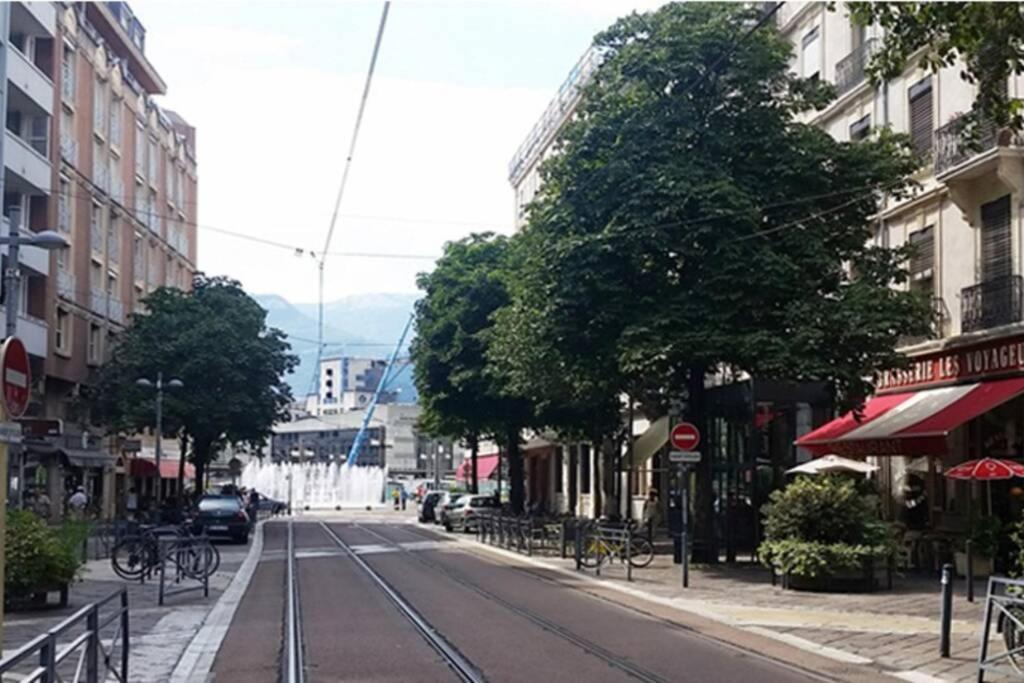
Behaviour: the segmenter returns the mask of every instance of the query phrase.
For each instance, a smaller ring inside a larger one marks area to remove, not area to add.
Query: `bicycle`
[[[181,526],[140,527],[137,533],[125,538],[115,545],[111,554],[112,568],[117,575],[126,580],[138,580],[151,575],[160,565],[163,559],[161,551],[171,558],[186,577],[201,580],[216,572],[221,560],[219,551],[205,535],[197,536],[193,535],[186,524]],[[175,541],[162,549],[160,540],[169,536],[175,537]]]
[[[631,536],[629,542],[629,555],[627,559],[627,544],[625,538],[619,538],[611,539],[602,535],[599,530],[596,535],[592,532],[588,533],[581,561],[582,565],[589,568],[596,568],[615,557],[622,561],[628,560],[633,568],[642,568],[648,566],[654,559],[654,551],[652,543],[644,536]]]

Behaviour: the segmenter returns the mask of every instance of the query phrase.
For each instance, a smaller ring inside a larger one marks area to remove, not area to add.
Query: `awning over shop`
[[[849,413],[826,424],[798,439],[796,445],[808,449],[818,455],[833,453],[844,455],[942,455],[948,450],[947,435],[961,425],[1024,392],[1024,376],[1006,379],[877,396],[867,402],[859,416]]]
[[[111,454],[97,451],[67,448],[60,449],[69,465],[81,468],[113,468],[117,463],[117,456]]]
[[[477,468],[478,480],[484,480],[489,479],[496,470],[499,463],[499,454],[489,454],[487,455],[478,455]],[[472,461],[468,458],[456,468],[455,476],[456,480],[467,481],[472,478]]]
[[[138,457],[131,460],[131,466],[130,470],[131,476],[140,477],[151,477],[156,476],[156,465],[154,459]],[[178,475],[179,465],[179,460],[175,459],[167,459],[161,458],[160,465],[160,476],[165,479],[176,479]],[[185,468],[185,477],[189,479],[195,479],[195,469],[192,464],[186,463]]]

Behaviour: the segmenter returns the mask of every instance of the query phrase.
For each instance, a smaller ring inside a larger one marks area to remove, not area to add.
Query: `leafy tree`
[[[504,443],[509,461],[510,503],[515,510],[521,510],[523,503],[523,467],[519,446],[519,432],[532,421],[532,407],[524,398],[509,391],[499,380],[486,359],[494,313],[507,305],[509,299],[504,276],[509,254],[509,239],[483,232],[446,245],[444,254],[431,273],[419,275],[418,286],[425,294],[416,304],[416,335],[410,353],[414,365],[414,376],[423,412],[420,422],[429,433],[465,439],[469,442],[474,460],[480,439],[491,436]]]
[[[282,377],[296,366],[297,358],[288,353],[289,347],[281,331],[265,327],[266,312],[231,279],[198,275],[190,292],[163,287],[146,298],[146,313],[133,316],[132,325],[118,338],[110,361],[99,370],[97,381],[87,398],[94,419],[116,431],[133,432],[155,425],[153,390],[136,387],[136,379],[143,377],[153,379],[162,371],[165,380],[179,378],[185,388],[164,391],[164,434],[179,434],[182,444],[191,443],[191,459],[197,469],[197,488],[202,491],[206,467],[221,446],[228,443],[262,444],[277,421],[287,420],[291,393]]]
[[[545,341],[529,336],[520,343],[561,349],[571,385],[607,395],[625,388],[655,408],[686,386],[689,396],[688,418],[703,426],[705,377],[711,372],[731,367],[760,377],[830,380],[845,405],[856,405],[869,391],[874,372],[906,363],[894,350],[900,335],[925,333],[928,307],[918,298],[893,287],[905,282],[907,251],[869,244],[883,195],[904,196],[917,161],[903,139],[882,131],[867,142],[843,143],[796,117],[807,109],[826,105],[833,93],[827,85],[800,79],[790,72],[791,45],[769,25],[752,30],[759,15],[749,6],[688,2],[622,18],[594,40],[606,57],[561,136],[560,149],[543,167],[544,183],[525,230],[536,243],[522,275],[533,292],[529,310],[543,314],[535,328]],[[696,508],[697,537],[711,548],[713,514],[710,457],[699,465]],[[551,374],[564,370],[559,364],[544,370]]]
[[[853,19],[864,25],[877,22],[885,31],[885,39],[869,63],[869,72],[875,82],[891,79],[902,73],[911,57],[919,53],[918,63],[934,71],[963,62],[961,78],[977,86],[978,93],[967,123],[972,127],[984,119],[1019,130],[1024,126],[1020,101],[1011,98],[1007,88],[1008,77],[1024,72],[1024,18],[1019,2],[895,2],[891,3],[853,2],[849,6]]]

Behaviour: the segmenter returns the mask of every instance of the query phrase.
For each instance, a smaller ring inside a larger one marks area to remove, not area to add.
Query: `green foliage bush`
[[[773,492],[769,502],[762,509],[766,537],[758,549],[762,563],[786,573],[810,577],[826,576],[845,571],[859,571],[868,558],[885,559],[894,549],[891,526],[877,517],[877,497],[860,492],[852,479],[843,476],[825,475],[816,477],[800,477],[783,489]]]
[[[81,568],[82,545],[89,532],[88,523],[81,521],[68,521],[55,528],[50,528],[35,514],[27,511],[14,510],[7,512],[7,523],[5,547],[5,597],[27,596],[36,592],[65,584],[76,578]]]

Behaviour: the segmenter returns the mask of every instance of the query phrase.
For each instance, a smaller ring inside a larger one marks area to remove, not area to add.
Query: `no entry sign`
[[[24,414],[29,402],[31,382],[31,378],[28,355],[21,340],[15,337],[9,337],[0,348],[0,395],[3,401],[7,419],[19,418]]]
[[[684,422],[676,425],[672,430],[670,436],[671,444],[674,450],[681,451],[695,451],[700,442],[700,433],[697,427],[690,423]]]

